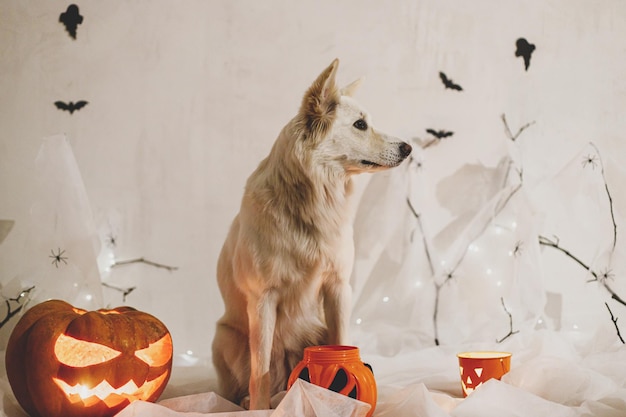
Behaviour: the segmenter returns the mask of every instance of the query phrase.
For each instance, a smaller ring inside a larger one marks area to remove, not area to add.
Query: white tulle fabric
[[[525,168],[512,143],[496,165],[467,164],[437,183],[435,191],[427,187],[427,155],[416,149],[412,160],[401,167],[372,177],[362,192],[355,218],[356,261],[352,280],[354,299],[351,330],[353,343],[360,347],[361,357],[373,367],[379,394],[374,417],[551,416],[617,417],[626,415],[626,348],[617,335],[620,323],[611,321],[610,308],[622,308],[619,299],[626,295],[625,264],[618,226],[624,224],[621,194],[614,192],[624,180],[622,170],[590,143],[551,177],[525,180]],[[92,238],[95,234],[80,176],[63,136],[45,141],[39,160],[42,178],[49,184],[39,203],[46,209],[33,208],[34,224],[47,224],[51,230],[39,230],[30,250],[47,251],[55,247],[72,248],[74,269],[57,280],[38,279],[39,264],[29,265],[28,281],[18,277],[2,289],[14,291],[36,284],[35,301],[60,295],[85,308],[98,303],[100,291],[96,261],[97,248]],[[275,398],[275,410],[246,411],[214,394],[214,374],[209,365],[206,369],[176,367],[162,402],[155,404],[136,402],[118,414],[123,417],[195,416],[217,414],[224,416],[362,416],[369,406],[304,382]],[[462,397],[456,353],[470,350],[501,350],[513,352],[511,371],[499,381],[491,380],[476,389],[467,399]],[[11,395],[6,379],[1,379],[3,415],[23,415]]]

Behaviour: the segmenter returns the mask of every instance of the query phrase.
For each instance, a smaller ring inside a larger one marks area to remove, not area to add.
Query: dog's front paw
[[[246,410],[249,410],[250,408],[250,396],[248,395],[241,400],[239,405]]]

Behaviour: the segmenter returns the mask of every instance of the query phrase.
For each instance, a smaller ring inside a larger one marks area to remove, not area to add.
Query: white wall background
[[[370,110],[378,127],[400,137],[428,139],[425,128],[453,130],[455,135],[413,155],[422,163],[419,191],[428,237],[441,243],[447,226],[467,214],[463,209],[471,197],[470,187],[480,194],[490,177],[484,177],[508,151],[501,115],[505,113],[513,133],[523,124],[536,122],[521,135],[517,151],[524,164],[524,183],[532,197],[545,234],[558,233],[564,244],[591,264],[611,235],[609,228],[594,236],[595,221],[607,224],[607,211],[573,210],[590,191],[574,189],[580,178],[564,181],[574,190],[553,201],[538,199],[564,189],[554,178],[568,166],[580,168],[590,140],[600,149],[618,221],[625,215],[626,195],[621,188],[626,157],[624,140],[626,93],[626,2],[620,1],[551,0],[542,2],[481,0],[321,1],[316,2],[268,1],[78,1],[83,20],[73,41],[58,20],[70,2],[6,0],[0,2],[0,219],[15,219],[15,226],[0,248],[0,279],[5,297],[15,297],[15,289],[26,282],[57,279],[39,297],[58,295],[62,281],[75,279],[52,265],[48,256],[66,243],[53,217],[38,217],[30,211],[34,203],[49,201],[59,185],[47,182],[39,192],[35,160],[45,137],[65,133],[71,147],[90,203],[103,260],[112,253],[118,261],[140,257],[179,268],[172,272],[142,264],[119,267],[101,275],[107,283],[121,287],[138,286],[123,302],[120,292],[102,288],[106,305],[128,304],[157,315],[171,329],[179,356],[187,352],[202,361],[208,357],[215,322],[223,310],[214,275],[217,256],[232,217],[236,213],[245,179],[267,152],[281,127],[294,115],[307,85],[336,57],[341,58],[339,81],[347,83],[363,75],[367,79],[356,97]],[[559,325],[592,333],[601,319],[613,333],[603,302],[607,294],[595,284],[586,284],[586,272],[555,252],[541,259],[540,280],[551,293],[569,294],[570,310],[584,317],[566,319]],[[514,55],[516,39],[524,37],[537,46],[528,72]],[[54,107],[54,101],[88,100],[90,104],[71,115]],[[461,92],[445,90],[437,74],[442,70],[465,89]],[[432,306],[432,293],[421,293],[414,305]],[[467,163],[479,167],[476,177],[462,177]],[[612,303],[615,314],[626,317],[626,307]],[[602,188],[591,201],[606,205]],[[618,290],[626,276],[613,277]],[[462,292],[481,291],[475,286],[464,286]],[[450,200],[459,195],[466,196],[450,207]],[[117,240],[113,248],[106,240],[112,236]],[[405,216],[406,208],[402,202],[397,209]],[[550,227],[567,217],[568,224]],[[430,306],[422,314],[429,323]],[[69,263],[79,256],[67,252]],[[393,212],[379,225],[398,215]]]

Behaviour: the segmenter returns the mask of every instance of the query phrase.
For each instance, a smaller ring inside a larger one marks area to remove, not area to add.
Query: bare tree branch
[[[116,267],[130,264],[135,263],[143,263],[154,267],[161,268],[165,269],[169,271],[174,271],[178,269],[178,267],[161,264],[151,261],[145,259],[145,258],[141,257],[141,258],[134,259],[122,261],[117,261],[113,263],[110,267],[112,268]]]
[[[576,262],[590,273],[594,278],[591,282],[596,281],[602,284],[603,287],[611,294],[611,298],[623,305],[626,306],[626,301],[619,296],[608,284],[607,279],[603,279],[600,275],[566,249],[560,246],[558,239],[556,241],[552,240],[540,235],[539,238],[539,243],[542,245],[551,247],[556,249],[560,251],[571,259]]]
[[[522,184],[520,183],[512,189],[510,193],[503,198],[498,201],[494,208],[493,215],[492,213],[491,218],[497,217],[500,213],[508,204],[512,198],[521,188]],[[465,248],[463,253],[454,266],[451,273],[454,273],[466,256],[469,249],[469,246]],[[491,223],[490,221],[487,221],[482,227],[479,232],[476,233],[476,238],[482,235],[487,228]]]
[[[422,222],[421,217],[417,212],[413,206],[409,198],[406,199],[406,200],[410,210],[416,219],[421,233],[425,252],[430,270],[431,275],[434,275],[434,268],[431,256],[429,247],[424,231]]]
[[[448,273],[445,279],[442,283],[438,284],[437,282],[434,283],[436,292],[435,293],[435,304],[433,314],[434,337],[435,345],[439,346],[440,342],[438,332],[438,310],[440,298],[440,294],[441,288],[453,278],[453,273]]]
[[[538,238],[539,240],[539,244],[557,249],[576,262],[581,266],[588,271],[597,279],[598,277],[596,273],[587,265],[574,255],[566,249],[560,246],[559,245],[559,241],[557,237],[555,241],[540,235]]]
[[[31,286],[31,287],[21,291],[16,298],[12,298],[6,299],[5,303],[7,307],[7,313],[5,317],[0,322],[0,329],[11,320],[10,319],[20,312],[22,309],[29,301],[28,297],[30,293],[36,286]],[[17,308],[13,309],[13,303],[18,303]]]
[[[501,297],[501,303],[503,308],[507,314],[509,318],[509,329],[510,327],[509,333],[502,338],[498,340],[496,340],[496,343],[501,343],[508,338],[513,335],[519,333],[519,330],[514,331],[513,328],[513,320],[512,315],[505,305],[504,299],[505,298]]]
[[[123,302],[126,302],[126,297],[137,288],[136,286],[124,288],[114,286],[106,283],[102,283],[102,286],[121,292],[122,292],[123,298]]]
[[[590,143],[593,148],[595,149],[599,159],[601,171],[602,178],[604,183],[605,190],[609,201],[610,213],[613,226],[613,240],[612,249],[614,250],[616,246],[617,236],[617,226],[614,213],[613,200],[605,175],[603,160],[598,148],[594,143]]]
[[[515,135],[513,135],[507,123],[505,114],[501,114],[501,118],[505,127],[505,133],[510,140],[515,141],[523,131],[535,123],[535,121],[530,122],[524,125],[519,129]]]
[[[622,344],[626,344],[626,343],[620,333],[620,330],[617,324],[617,322],[618,318],[614,317],[614,316],[608,304],[608,303],[605,302],[605,306],[606,306],[609,312],[611,317],[611,321],[612,321],[615,327],[617,334],[618,337],[622,343]]]
[[[456,270],[463,261],[469,248],[469,245],[461,255],[451,271],[447,275],[442,283],[434,282],[435,288],[435,302],[433,314],[434,338],[436,346],[440,344],[438,329],[438,313],[441,291],[444,285],[452,279]],[[495,204],[492,218],[496,217],[508,204],[515,194],[521,189],[523,181],[523,175],[522,170],[518,170],[520,183],[512,189],[510,193],[502,198]],[[420,216],[412,205],[408,197],[407,203],[411,211],[416,218],[422,234],[427,257],[432,276],[435,273],[429,248],[423,232],[423,228]],[[522,132],[535,123],[534,121],[526,124],[519,129],[514,136],[510,130],[504,114],[501,115],[505,128],[505,132],[508,138],[514,141],[519,137]],[[477,230],[476,237],[482,235],[491,222],[486,222],[478,232]],[[510,163],[502,187],[504,188],[509,177],[509,173],[513,163]],[[422,146],[424,149],[439,141],[436,139]],[[518,333],[512,331],[511,329],[511,334]],[[507,335],[505,338],[511,336]]]

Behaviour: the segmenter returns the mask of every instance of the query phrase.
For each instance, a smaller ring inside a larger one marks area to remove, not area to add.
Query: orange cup
[[[465,398],[479,386],[483,383],[492,378],[500,380],[501,377],[510,370],[510,363],[512,354],[508,352],[486,351],[478,351],[474,352],[465,352],[457,354],[459,362],[460,373],[463,393]]]

